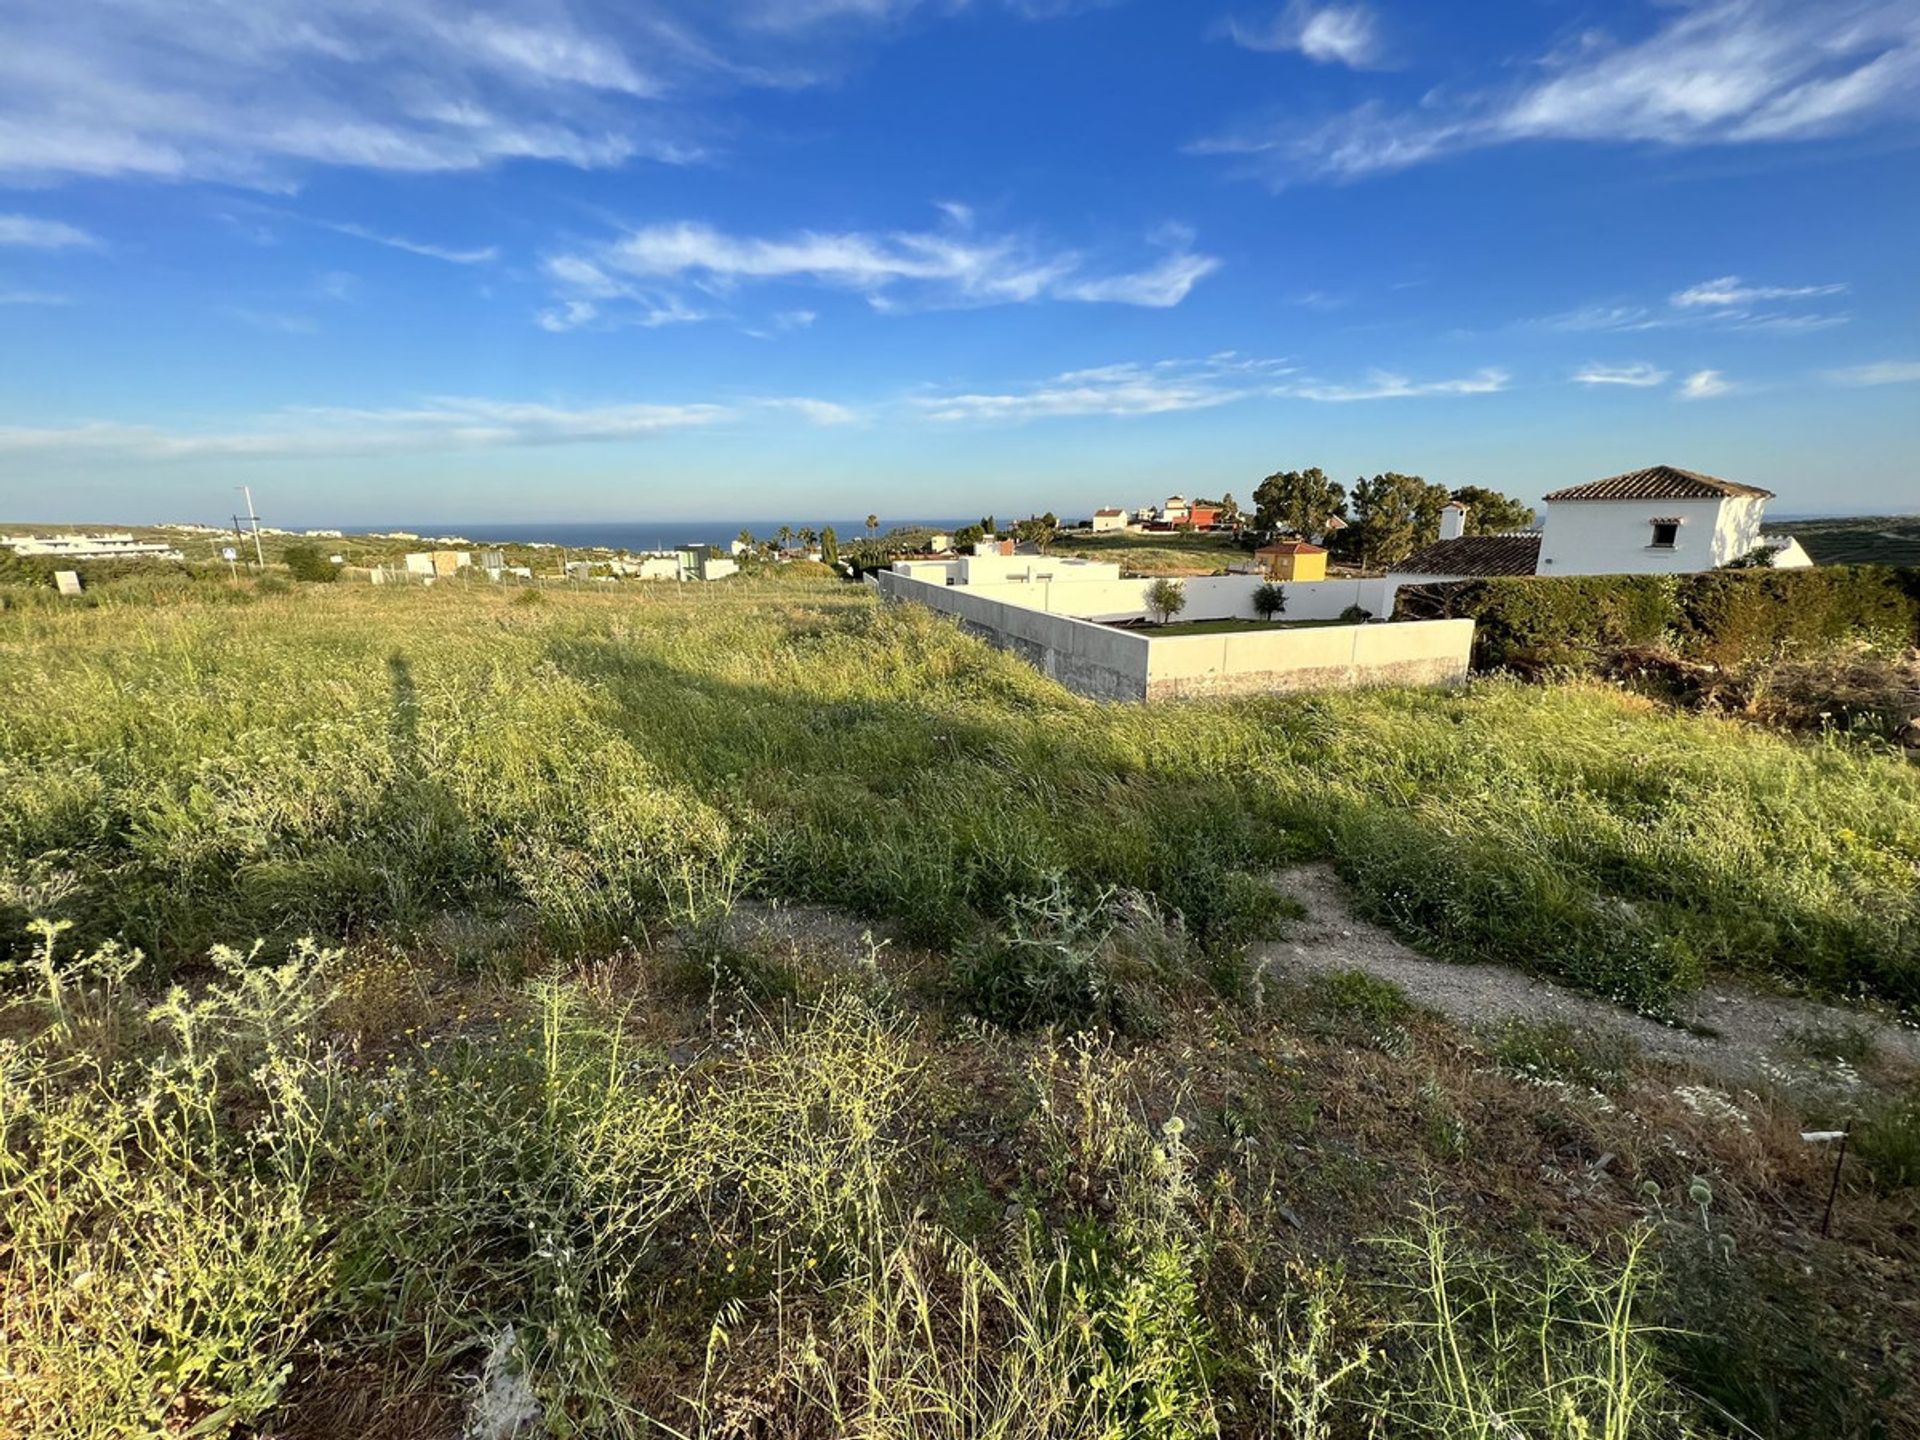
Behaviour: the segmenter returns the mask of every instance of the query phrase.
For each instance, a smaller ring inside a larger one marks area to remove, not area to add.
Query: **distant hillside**
[[[1790,534],[1797,538],[1818,564],[1867,563],[1920,566],[1920,515],[1899,516],[1820,518],[1775,522],[1764,527],[1769,534]]]

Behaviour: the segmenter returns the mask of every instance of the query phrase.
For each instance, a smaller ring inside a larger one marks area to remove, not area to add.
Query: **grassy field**
[[[1920,1108],[1869,1042],[1810,1036],[1806,1071],[1736,1093],[1554,1030],[1465,1036],[1360,974],[1294,987],[1251,972],[1242,948],[1289,923],[1265,875],[1293,859],[1330,859],[1365,909],[1437,955],[1494,958],[1656,1009],[1711,974],[1920,1003],[1920,771],[1885,753],[1672,714],[1603,687],[1515,685],[1137,708],[1086,703],[933,617],[821,579],[595,591],[309,587],[227,600],[0,613],[0,922],[13,944],[0,1016],[0,1434],[393,1436],[432,1434],[1204,1437],[1914,1434]],[[1827,1166],[1800,1129],[1859,1123],[1839,1239],[1817,1237]]]
[[[1125,573],[1144,575],[1208,575],[1225,572],[1229,565],[1249,559],[1251,553],[1220,534],[1134,534],[1122,533],[1064,537],[1052,547],[1055,553],[1121,564]]]

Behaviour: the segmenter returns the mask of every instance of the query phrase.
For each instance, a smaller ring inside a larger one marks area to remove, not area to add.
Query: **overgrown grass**
[[[563,595],[530,609],[486,588],[310,591],[228,607],[25,612],[0,617],[0,932],[14,935],[33,914],[74,920],[81,938],[141,944],[162,968],[229,936],[414,934],[448,910],[503,924],[531,920],[551,944],[583,950],[720,909],[741,893],[831,902],[903,924],[910,939],[953,946],[1062,881],[1082,907],[1111,886],[1149,896],[1203,944],[1242,927],[1243,898],[1275,864],[1330,855],[1369,911],[1440,954],[1500,960],[1657,1008],[1712,968],[1734,969],[1820,989],[1920,1003],[1920,772],[1838,742],[1810,745],[1655,709],[1601,688],[1477,684],[1466,693],[1390,692],[1167,707],[1103,707],[1073,697],[915,608],[884,609],[845,587],[747,584]]]
[[[1019,1040],[958,1011],[923,1010],[860,955],[766,996],[746,970],[679,1000],[681,958],[632,956],[510,983],[458,979],[390,950],[218,951],[193,985],[145,990],[133,951],[79,951],[49,925],[0,1007],[0,1428],[27,1437],[505,1434],[849,1437],[1326,1440],[1382,1434],[1642,1439],[1723,1432],[1721,1413],[1796,1424],[1879,1412],[1813,1340],[1811,1303],[1760,1283],[1713,1228],[1663,1224],[1658,1210],[1583,1242],[1428,1199],[1446,1172],[1392,1178],[1409,1163],[1354,1155],[1357,1137],[1399,1130],[1412,1080],[1460,1126],[1487,1113],[1445,1070],[1449,1050],[1405,1032],[1356,1085],[1340,1077],[1355,1054],[1341,1036],[1305,1065],[1314,1029],[1280,1030],[1285,1014],[1171,989],[1154,1044],[1055,1030]],[[1344,1024],[1397,1027],[1413,1018],[1404,996],[1345,977],[1321,987],[1318,1004]],[[1742,1296],[1740,1316],[1794,1314],[1794,1346],[1763,1346],[1717,1320],[1712,1296]],[[985,1221],[958,1229],[938,1217],[964,1173],[984,1188]],[[1024,917],[1010,938],[1090,940],[1052,911]],[[1322,1135],[1300,1097],[1377,1116]],[[1247,1124],[1210,1122],[1226,1085],[1247,1090]],[[1164,919],[1118,912],[1096,925],[1152,930],[1177,958]],[[1642,1171],[1672,1175],[1669,1146],[1654,1146]],[[1506,1157],[1485,1157],[1476,1185],[1491,1186]],[[1733,1150],[1689,1136],[1709,1165]],[[1852,1224],[1872,1197],[1849,1192]],[[703,941],[694,958],[737,953]]]

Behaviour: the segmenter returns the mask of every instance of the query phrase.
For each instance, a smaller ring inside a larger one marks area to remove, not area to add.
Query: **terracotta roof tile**
[[[1536,531],[1516,534],[1470,536],[1438,541],[1424,547],[1389,568],[1394,573],[1463,576],[1467,577],[1533,575],[1537,571],[1541,537]]]
[[[1543,497],[1547,502],[1666,499],[1713,499],[1742,497],[1773,498],[1772,492],[1671,466],[1659,465],[1558,490]]]

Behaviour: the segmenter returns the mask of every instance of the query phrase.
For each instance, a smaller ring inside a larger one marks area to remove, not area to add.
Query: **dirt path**
[[[1472,1028],[1513,1018],[1536,1022],[1554,1020],[1627,1034],[1650,1056],[1694,1063],[1740,1079],[1768,1065],[1792,1067],[1808,1058],[1793,1038],[1810,1030],[1857,1030],[1871,1034],[1879,1055],[1920,1066],[1920,1029],[1892,1024],[1865,1012],[1743,991],[1721,983],[1711,984],[1684,1008],[1684,1019],[1711,1035],[1666,1025],[1603,1001],[1496,964],[1449,964],[1421,955],[1385,929],[1352,913],[1344,886],[1329,866],[1308,864],[1279,874],[1278,886],[1306,906],[1307,918],[1295,924],[1288,938],[1257,948],[1257,959],[1280,970],[1310,973],[1356,968],[1400,985],[1413,1000]]]

